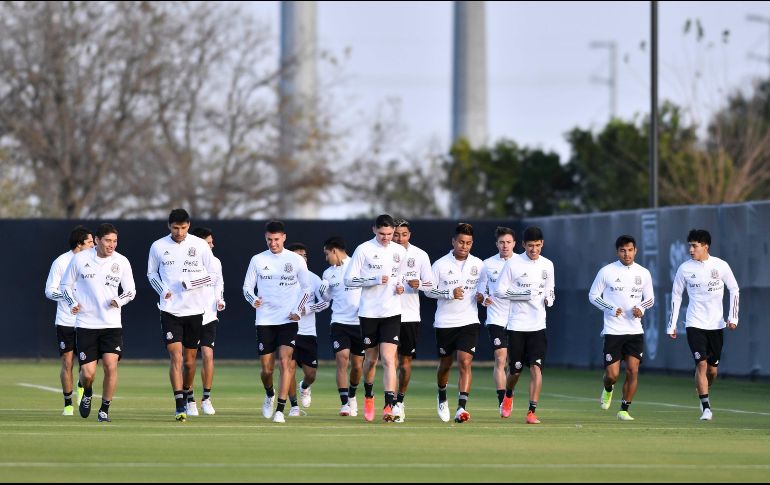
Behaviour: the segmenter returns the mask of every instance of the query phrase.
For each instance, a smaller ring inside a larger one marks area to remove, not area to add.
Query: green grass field
[[[631,409],[635,422],[616,421],[617,403],[608,411],[600,411],[601,372],[546,370],[538,412],[542,425],[525,425],[527,379],[522,378],[511,419],[501,420],[489,368],[476,368],[469,407],[473,419],[461,425],[439,422],[435,409],[435,370],[416,369],[406,402],[407,420],[402,424],[368,423],[359,418],[337,417],[339,405],[332,366],[321,367],[313,392],[313,403],[306,416],[290,418],[281,426],[261,417],[263,391],[258,383],[258,365],[218,364],[213,400],[218,415],[192,418],[185,424],[173,420],[173,403],[165,366],[124,361],[120,368],[120,382],[111,409],[112,423],[97,423],[95,410],[88,419],[60,416],[62,404],[56,363],[0,363],[0,387],[6,391],[0,411],[0,481],[83,482],[166,481],[214,482],[243,481],[303,482],[307,481],[366,482],[439,481],[443,482],[578,481],[607,482],[670,481],[731,482],[770,481],[770,384],[722,379],[711,389],[715,420],[701,423],[691,378],[641,375],[639,391]],[[382,403],[380,371],[375,389],[378,406]],[[450,386],[452,410],[456,401],[456,388]],[[363,411],[363,385],[359,399]]]

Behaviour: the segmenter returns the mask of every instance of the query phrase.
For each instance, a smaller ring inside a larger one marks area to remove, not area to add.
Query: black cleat
[[[82,418],[88,418],[90,414],[91,408],[91,404],[92,396],[83,396],[83,397],[79,405],[79,411]]]

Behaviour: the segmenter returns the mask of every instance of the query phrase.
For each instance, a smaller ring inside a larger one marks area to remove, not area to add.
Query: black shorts
[[[603,350],[605,367],[621,360],[628,356],[632,356],[636,358],[641,362],[643,360],[644,346],[644,334],[610,335],[608,334],[604,336],[604,345]]]
[[[372,318],[360,317],[361,332],[364,340],[364,345],[367,349],[376,347],[382,343],[389,343],[398,345],[401,325],[401,315],[390,316],[392,317],[378,318]]]
[[[181,342],[184,348],[192,349],[196,349],[200,346],[203,314],[179,317],[169,313],[161,311],[160,318],[163,335],[163,340],[165,345]]]
[[[218,320],[214,320],[202,326],[199,347],[209,347],[213,349],[215,347],[215,343],[216,337]]]
[[[332,344],[332,348],[335,354],[340,351],[349,349],[351,355],[360,356],[365,356],[365,348],[360,326],[358,325],[351,325],[336,323],[332,323],[330,327],[330,335]]]
[[[77,328],[76,335],[79,363],[81,366],[102,358],[103,354],[108,353],[117,354],[119,359],[122,358],[123,337],[122,328],[95,329]]]
[[[439,357],[444,357],[451,356],[456,351],[462,351],[474,355],[476,350],[480,328],[480,324],[475,323],[460,327],[450,328],[435,328],[437,347],[437,353]]]
[[[74,327],[69,327],[60,325],[56,325],[57,338],[58,342],[59,354],[60,356],[66,353],[76,351],[76,331]]]
[[[543,369],[547,346],[546,329],[541,330],[529,332],[512,331],[508,331],[508,352],[510,373],[515,374],[520,373],[524,365],[529,366],[536,365]]]
[[[508,345],[508,334],[505,327],[491,324],[486,326],[489,335],[490,343],[494,351],[501,349],[507,349]]]
[[[298,322],[291,322],[286,324],[276,325],[257,325],[257,332],[258,350],[260,356],[274,353],[278,347],[283,346],[295,347],[298,329]]]
[[[297,335],[293,355],[293,359],[301,366],[307,366],[313,368],[318,368],[318,350],[317,337],[310,335]]]
[[[419,338],[419,322],[402,322],[400,329],[398,354],[402,356],[409,356],[416,359],[416,349]]]
[[[691,352],[696,363],[706,360],[709,366],[718,367],[723,346],[723,329],[713,330],[708,330],[692,327],[687,327],[687,339]]]

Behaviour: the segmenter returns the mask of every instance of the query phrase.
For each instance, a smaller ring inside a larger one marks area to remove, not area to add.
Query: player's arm
[[[590,303],[607,315],[619,316],[618,313],[619,308],[617,308],[603,298],[603,292],[606,288],[605,275],[604,276],[605,271],[603,267],[597,274],[589,291],[588,298]]]
[[[328,292],[328,283],[324,280],[319,279],[313,275],[311,277],[314,281],[315,288],[313,297],[310,303],[305,307],[306,309],[305,314],[318,313],[330,307],[330,302],[324,299],[322,293],[324,292]]]
[[[549,262],[549,269],[547,272],[547,276],[545,284],[544,293],[545,295],[544,302],[547,307],[552,307],[555,302],[555,271],[552,262]]]
[[[246,301],[254,308],[259,308],[261,305],[261,299],[256,296],[257,284],[257,276],[258,278],[257,270],[258,266],[256,261],[257,257],[255,255],[251,260],[246,273],[242,290]]]
[[[301,289],[299,300],[294,306],[292,313],[298,316],[301,315],[306,314],[306,307],[313,297],[314,291],[311,281],[310,273],[303,258],[297,257],[300,262],[297,273],[298,283]]]
[[[504,265],[499,278],[497,284],[494,294],[496,297],[513,301],[530,301],[533,297],[532,289],[520,290],[514,289],[514,267],[511,265],[512,257]]]
[[[217,300],[217,311],[223,311],[226,307],[226,303],[224,299],[224,279],[223,275],[222,266],[220,262],[215,259],[214,262],[217,266],[218,272],[219,277],[214,287],[215,293]]]
[[[475,294],[477,299],[477,303],[482,304],[488,307],[487,300],[490,305],[492,300],[489,297],[489,290],[488,286],[489,282],[487,270],[486,265],[482,262],[479,275],[479,278],[475,290]]]
[[[417,289],[422,291],[426,291],[434,286],[434,277],[429,257],[428,257],[427,253],[421,253],[418,257],[422,260],[419,262],[420,268],[420,281],[419,285]]]
[[[376,286],[382,283],[381,277],[375,276],[367,278],[362,277],[361,273],[364,263],[365,257],[364,252],[360,246],[355,250],[348,267],[345,272],[344,281],[345,285],[349,287],[361,287]]]
[[[163,281],[159,273],[160,263],[160,259],[157,253],[155,244],[150,249],[148,260],[148,265],[147,276],[150,283],[153,288],[159,295],[162,299],[169,299],[172,294],[170,290]]]
[[[636,308],[640,311],[639,319],[644,315],[646,311],[653,307],[655,299],[654,296],[654,288],[652,282],[651,274],[646,270],[645,270],[643,287],[642,292],[642,300]]]
[[[70,308],[72,313],[75,314],[79,311],[80,306],[74,297],[78,271],[76,263],[76,258],[72,258],[68,266],[63,273],[60,285],[60,292],[63,296],[64,300]]]
[[[64,296],[61,291],[62,269],[60,265],[55,261],[51,267],[46,282],[44,292],[47,298],[56,301],[64,301]]]
[[[686,282],[682,270],[681,265],[675,276],[672,289],[671,298],[671,313],[667,328],[667,334],[674,338],[677,336],[677,323],[682,301],[682,296]]]
[[[134,299],[136,295],[136,289],[132,269],[129,261],[126,258],[121,277],[120,285],[123,291],[120,295],[113,299],[110,303],[113,307],[120,308],[122,307]]]
[[[453,291],[447,288],[442,288],[440,276],[440,262],[438,261],[432,265],[432,271],[434,284],[432,288],[424,290],[424,294],[428,297],[435,299],[454,299],[454,295]]]
[[[729,265],[725,263],[722,273],[722,279],[730,294],[730,306],[727,321],[728,328],[732,330],[737,327],[739,318],[739,305],[740,295],[739,286]]]

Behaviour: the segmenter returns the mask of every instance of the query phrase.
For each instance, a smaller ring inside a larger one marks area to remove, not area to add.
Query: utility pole
[[[609,58],[609,75],[606,79],[595,75],[591,77],[591,82],[608,86],[610,98],[609,104],[610,116],[610,120],[614,119],[617,115],[617,45],[615,41],[592,41],[589,46],[592,49],[598,49],[602,48],[608,50]]]
[[[768,28],[768,32],[770,33],[770,17],[766,17],[761,15],[755,14],[749,14],[747,17],[747,21],[752,22],[757,22],[766,24]],[[768,45],[768,49],[769,55],[765,56],[758,55],[750,52],[749,55],[749,59],[758,60],[765,62],[770,66],[770,39]]]
[[[658,208],[658,96],[658,4],[657,0],[651,1],[651,13],[650,18],[651,30],[650,34],[651,52],[651,102],[649,144],[649,194],[650,200],[649,202],[650,208]]]

